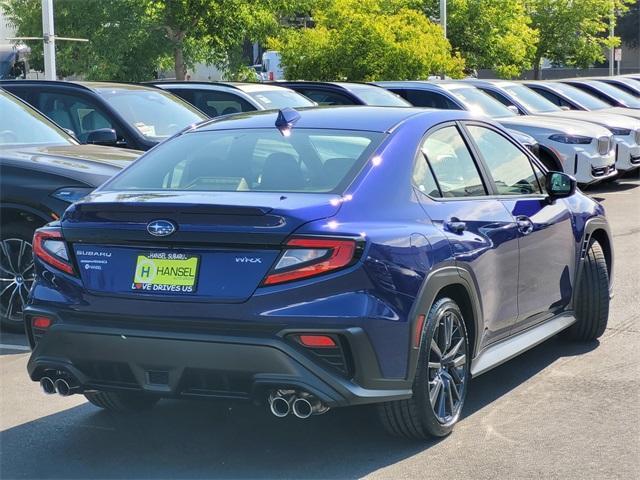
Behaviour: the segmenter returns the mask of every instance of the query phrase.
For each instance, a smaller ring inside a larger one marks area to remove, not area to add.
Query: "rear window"
[[[103,187],[103,190],[137,191],[154,190],[222,191],[253,191],[339,193],[349,184],[384,137],[384,133],[319,129],[294,129],[289,136],[284,136],[275,128],[213,131],[198,131],[187,133],[155,148]]]
[[[295,108],[315,106],[315,103],[305,97],[294,91],[282,88],[270,90],[244,91],[266,109],[280,109],[288,107]]]

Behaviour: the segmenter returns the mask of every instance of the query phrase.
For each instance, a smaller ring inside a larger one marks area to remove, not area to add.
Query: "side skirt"
[[[470,372],[474,378],[528,350],[548,339],[573,324],[576,320],[572,312],[570,313],[564,313],[516,335],[508,338],[483,350],[472,362]]]

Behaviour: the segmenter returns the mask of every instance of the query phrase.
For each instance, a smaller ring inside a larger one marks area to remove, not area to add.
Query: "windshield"
[[[294,129],[286,137],[275,128],[253,129],[206,131],[193,131],[182,135],[152,150],[138,161],[107,184],[103,190],[138,191],[186,190],[191,191],[235,191],[340,193],[349,184],[384,137],[384,133],[338,130]]]
[[[482,91],[474,87],[467,87],[463,88],[450,88],[450,93],[463,103],[467,110],[476,113],[496,118],[501,117],[512,117],[518,115],[506,107],[501,103]]]
[[[31,145],[46,144],[50,145],[61,144],[72,144],[76,143],[71,137],[45,117],[35,110],[27,106],[22,102],[4,91],[0,90],[0,124],[0,147],[7,147],[19,145]]]
[[[128,123],[134,127],[145,137],[153,141],[160,141],[174,134],[192,124],[197,123],[208,118],[198,110],[167,92],[147,89],[103,88],[97,90],[106,100]]]
[[[528,110],[532,113],[542,113],[560,111],[562,110],[560,108],[539,94],[527,87],[522,85],[515,85],[511,86],[504,86],[504,90],[510,94]]]
[[[280,109],[288,107],[294,108],[315,106],[315,103],[298,93],[294,91],[282,88],[270,90],[249,91],[245,92],[255,100],[263,107],[268,110],[271,109]]]
[[[598,110],[608,108],[610,108],[611,105],[584,91],[572,85],[557,82],[551,87],[561,93],[571,100],[576,102],[588,110]]]
[[[640,100],[632,95],[619,88],[601,81],[594,81],[590,83],[594,86],[594,87],[603,92],[609,95],[619,101],[623,103],[628,107],[633,108],[640,108]]]
[[[383,88],[365,85],[349,84],[346,88],[352,92],[362,100],[366,105],[375,106],[392,106],[409,107],[412,105],[397,95]]]

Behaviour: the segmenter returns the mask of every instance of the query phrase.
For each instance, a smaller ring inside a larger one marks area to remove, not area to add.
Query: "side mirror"
[[[117,146],[117,138],[115,130],[110,128],[102,128],[96,130],[90,131],[87,135],[85,143],[90,144],[100,145],[107,146]]]
[[[561,106],[560,105],[560,109],[564,111],[569,111],[571,110],[570,107],[569,107],[565,105]]]
[[[562,172],[551,171],[547,174],[545,187],[550,199],[566,198],[574,194],[576,190],[576,180],[572,177]]]
[[[520,112],[518,108],[514,105],[508,105],[507,108],[514,113],[520,115]]]

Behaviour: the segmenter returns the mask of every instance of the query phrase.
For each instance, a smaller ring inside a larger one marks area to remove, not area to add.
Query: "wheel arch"
[[[611,294],[613,287],[614,257],[612,236],[608,222],[604,216],[597,216],[591,218],[586,221],[580,245],[579,259],[574,284],[575,286],[579,285],[585,259],[589,245],[592,240],[596,240],[602,248],[605,258],[609,279],[609,288]],[[573,294],[574,298],[572,303],[575,307],[575,296],[578,288],[574,288]]]
[[[481,302],[475,282],[471,273],[463,268],[454,265],[450,265],[438,269],[431,272],[423,283],[410,314],[409,321],[410,327],[409,364],[407,372],[407,379],[411,380],[414,378],[420,352],[420,346],[414,346],[413,341],[416,330],[420,329],[420,336],[424,328],[424,322],[420,325],[417,318],[422,314],[426,315],[434,302],[441,298],[448,297],[455,301],[462,311],[473,357],[478,351],[479,341],[481,337],[483,321]]]
[[[558,158],[553,151],[544,145],[538,143],[539,158],[542,163],[548,168],[547,161],[552,162],[555,166],[556,171],[564,171],[561,161]]]
[[[37,228],[53,220],[52,218],[48,218],[45,214],[31,207],[23,205],[7,203],[2,205],[0,209],[0,225],[5,226],[14,223],[23,223],[34,228]]]

